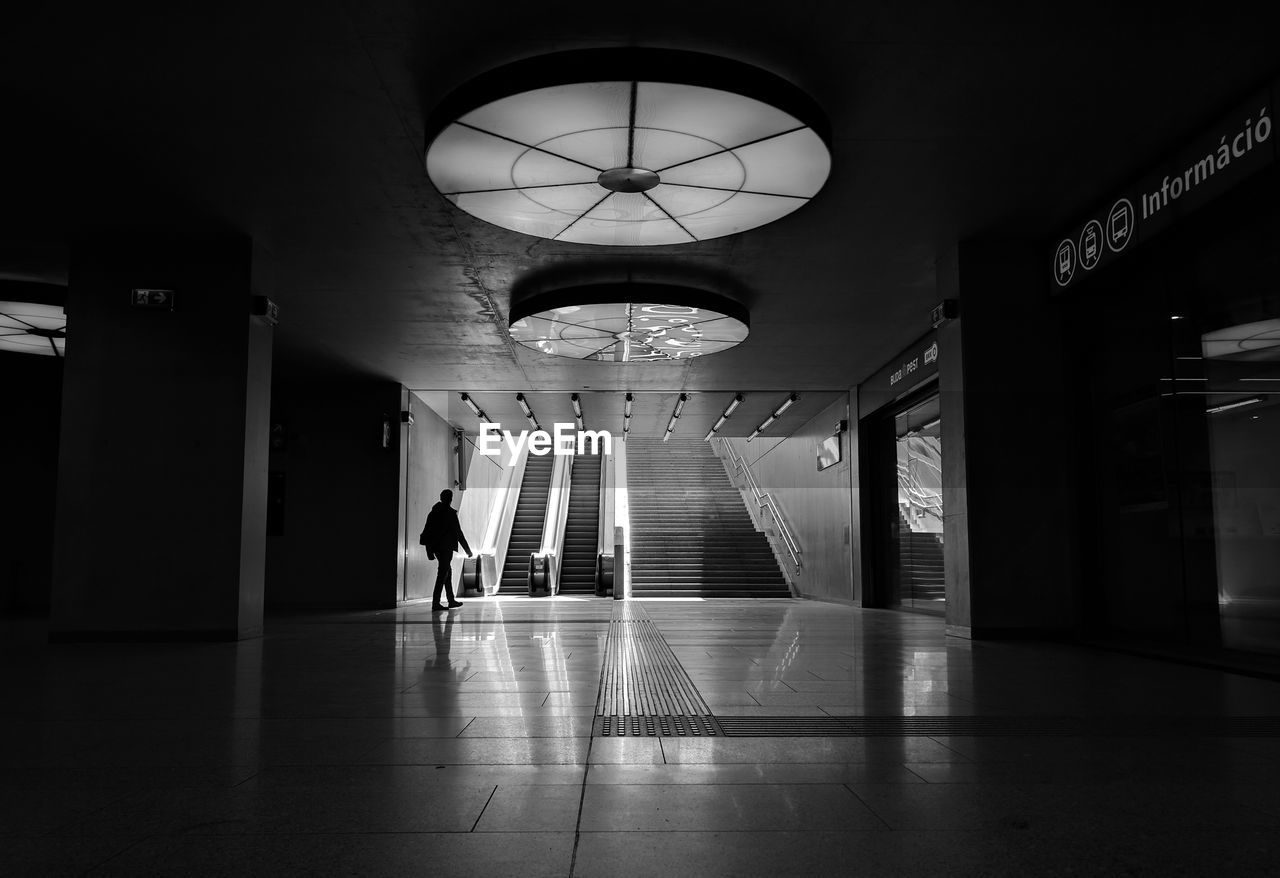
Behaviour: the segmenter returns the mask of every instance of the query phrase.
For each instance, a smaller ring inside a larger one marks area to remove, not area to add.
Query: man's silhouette
[[[456,511],[451,507],[452,491],[446,489],[440,493],[440,501],[433,506],[428,516],[420,540],[427,550],[428,560],[434,557],[439,565],[433,595],[432,611],[436,611],[459,607],[463,604],[456,600],[452,586],[452,555],[460,545],[469,558],[472,552],[462,532]],[[447,607],[441,603],[442,590],[446,590],[448,601]]]

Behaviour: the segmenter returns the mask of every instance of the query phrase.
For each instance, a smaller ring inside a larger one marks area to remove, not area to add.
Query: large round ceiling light
[[[785,80],[750,66],[700,54],[662,50],[616,49],[576,51],[527,60],[486,74],[447,98],[429,122],[426,168],[431,181],[448,200],[467,213],[500,227],[544,238],[584,244],[635,246],[685,244],[741,232],[778,220],[807,203],[823,186],[831,169],[826,120],[809,97]]]
[[[64,310],[61,306],[37,303],[0,301],[0,350],[62,357],[65,352],[66,320]]]
[[[540,353],[579,359],[612,362],[665,362],[690,359],[726,350],[745,341],[750,328],[747,310],[731,299],[706,291],[660,284],[619,283],[575,287],[542,293],[512,305],[510,330],[513,340]]]

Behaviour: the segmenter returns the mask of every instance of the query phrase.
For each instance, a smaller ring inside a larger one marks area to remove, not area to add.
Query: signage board
[[[173,310],[175,297],[175,291],[166,289],[134,288],[131,294],[132,307],[146,309]]]
[[[937,372],[938,343],[936,333],[931,333],[923,339],[907,349],[886,367],[879,372],[867,383],[868,389],[887,390],[897,394],[917,385]]]
[[[1272,121],[1273,97],[1280,92],[1280,81],[1255,93],[1181,149],[1155,166],[1150,172],[1103,203],[1056,238],[1050,256],[1051,289],[1060,293],[1081,283],[1116,260],[1275,161],[1277,150]]]

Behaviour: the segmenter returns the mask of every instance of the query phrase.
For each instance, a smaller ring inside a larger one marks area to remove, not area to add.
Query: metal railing
[[[727,450],[730,460],[736,471],[742,474],[759,508],[768,509],[778,527],[778,531],[796,569],[802,568],[801,551],[777,505],[770,494],[761,491],[749,467],[741,456],[737,454],[732,445],[726,440],[721,439],[722,447]]]

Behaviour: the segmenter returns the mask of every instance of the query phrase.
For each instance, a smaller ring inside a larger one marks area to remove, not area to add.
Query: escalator
[[[511,531],[501,581],[498,592],[502,594],[528,594],[530,555],[540,550],[555,457],[548,455],[528,455]]]
[[[566,520],[560,576],[559,593],[566,594],[594,593],[598,548],[602,455],[582,454],[574,457],[571,475],[569,508]]]

